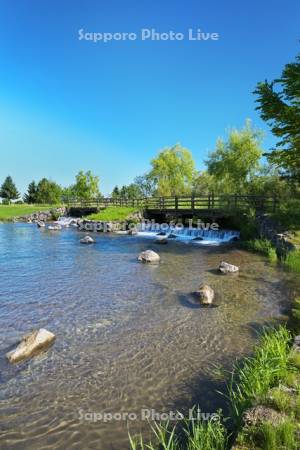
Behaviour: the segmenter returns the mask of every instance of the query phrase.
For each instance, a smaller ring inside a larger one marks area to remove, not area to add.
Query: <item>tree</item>
[[[120,196],[120,192],[118,186],[115,186],[113,190],[111,195],[113,199],[114,198],[119,198]]]
[[[224,193],[242,192],[257,172],[260,166],[259,162],[262,155],[261,143],[262,133],[253,129],[251,125],[251,121],[247,120],[244,128],[240,131],[235,129],[230,131],[227,142],[220,139],[218,139],[215,152],[210,153],[209,158],[206,162],[209,174],[214,176],[219,183],[222,182],[224,189]]]
[[[93,175],[91,171],[84,172],[80,171],[76,176],[76,180],[75,184],[73,188],[75,196],[79,199],[83,200],[87,200],[96,198],[100,196],[99,185],[99,177],[94,175]]]
[[[195,165],[190,151],[177,144],[171,148],[167,148],[161,151],[158,156],[151,161],[152,169],[149,175],[156,185],[157,194],[161,196],[169,196],[185,194],[191,192],[193,179],[195,171]]]
[[[141,197],[149,197],[153,195],[155,191],[155,179],[151,178],[150,174],[146,174],[137,177],[134,179],[134,183],[138,186],[140,191]]]
[[[258,97],[256,101],[259,105],[257,108],[260,112],[262,119],[268,122],[271,127],[272,132],[279,140],[274,149],[266,155],[270,163],[282,169],[284,174],[289,177],[300,181],[300,80],[300,53],[296,58],[295,62],[285,65],[281,78],[275,80],[270,83],[267,81],[258,84],[254,92]]]
[[[15,200],[19,198],[21,196],[20,195],[13,181],[11,176],[7,176],[0,189],[0,197],[10,204],[11,200]]]
[[[31,204],[36,203],[37,197],[37,186],[34,180],[28,186],[27,192],[23,197],[23,201],[28,204]]]
[[[47,204],[57,204],[61,202],[62,194],[62,189],[58,184],[51,180],[46,179],[48,178],[42,178],[44,179],[40,180],[37,186],[36,199],[36,203]]]

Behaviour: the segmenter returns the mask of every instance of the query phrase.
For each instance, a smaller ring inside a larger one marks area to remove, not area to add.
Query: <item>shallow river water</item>
[[[222,386],[216,375],[216,368],[220,365],[230,368],[234,360],[250,352],[256,337],[256,332],[265,324],[281,318],[291,293],[290,281],[280,269],[272,266],[262,257],[228,246],[202,246],[189,243],[172,241],[167,245],[156,246],[148,237],[96,234],[96,245],[86,246],[79,244],[81,233],[71,229],[54,232],[39,229],[29,224],[1,224],[0,232],[0,449],[79,449],[122,450],[128,448],[128,426],[132,433],[149,429],[143,410],[153,410],[158,413],[173,411],[185,412],[196,402],[204,412],[215,412],[224,401],[215,391]],[[57,334],[55,345],[45,354],[15,367],[5,361],[5,353],[14,346],[20,337],[32,329],[42,327]],[[209,283],[216,291],[215,307],[209,308],[199,307],[190,293],[196,290],[201,282]],[[157,266],[145,265],[137,262],[137,255],[149,247],[161,253],[161,264]],[[215,270],[222,259],[241,267],[239,275],[222,276]],[[137,420],[118,420],[118,415],[109,420],[109,415],[119,413],[125,419],[130,412]],[[105,413],[108,422],[102,421]]]

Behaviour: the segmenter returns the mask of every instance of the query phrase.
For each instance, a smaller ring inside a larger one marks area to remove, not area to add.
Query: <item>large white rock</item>
[[[223,273],[232,273],[237,272],[239,271],[239,267],[228,263],[223,261],[222,261],[219,266],[219,270]]]
[[[85,244],[91,244],[96,242],[93,238],[87,235],[88,236],[83,237],[85,238],[80,239],[80,243]]]
[[[138,260],[142,262],[149,263],[158,263],[160,260],[160,256],[155,252],[151,250],[148,250],[141,252],[139,256],[138,255]]]
[[[23,337],[19,345],[12,351],[6,354],[7,359],[12,363],[16,363],[33,356],[46,349],[53,343],[56,337],[54,334],[45,329],[40,329],[34,331]]]
[[[209,305],[213,303],[214,297],[214,291],[210,286],[205,284],[201,284],[197,292],[199,296],[200,300],[200,302],[204,305]]]

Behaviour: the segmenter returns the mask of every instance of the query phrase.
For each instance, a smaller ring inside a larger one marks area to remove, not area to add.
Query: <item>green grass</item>
[[[0,220],[7,221],[9,221],[16,217],[32,214],[32,213],[40,211],[48,211],[53,208],[57,207],[58,206],[50,205],[33,205],[21,204],[18,204],[14,205],[0,205]]]
[[[284,266],[289,270],[294,271],[292,272],[300,273],[300,251],[296,250],[294,250],[289,252],[288,252],[286,257],[283,261]]]
[[[289,344],[291,337],[290,333],[286,328],[282,326],[276,330],[269,330],[265,331],[255,349],[253,357],[245,358],[242,365],[235,365],[230,382],[228,386],[228,396],[231,408],[231,415],[237,426],[240,426],[243,412],[254,403],[257,399],[265,397],[270,387],[275,386],[280,379],[285,376],[288,370],[289,362]]]
[[[109,221],[114,221],[125,220],[132,214],[136,212],[137,212],[137,208],[131,207],[117,207],[111,206],[97,213],[89,215],[90,216],[85,217],[90,220]]]
[[[207,420],[209,421],[196,420],[192,421],[186,420],[183,425],[183,430],[178,430],[176,425],[170,427],[168,422],[164,424],[155,422],[151,426],[153,440],[146,444],[145,444],[141,435],[133,437],[129,434],[130,448],[132,450],[206,450],[224,450],[228,448],[228,437],[226,429],[220,420]]]
[[[297,425],[292,419],[288,419],[276,426],[267,422],[255,427],[248,428],[239,436],[238,443],[244,448],[248,448],[252,450],[256,449],[269,450],[297,450],[299,443],[297,437]]]
[[[254,251],[264,255],[268,257],[270,261],[274,262],[277,260],[277,256],[275,248],[273,246],[271,241],[264,239],[254,239],[252,240],[246,241],[245,245],[248,250]]]

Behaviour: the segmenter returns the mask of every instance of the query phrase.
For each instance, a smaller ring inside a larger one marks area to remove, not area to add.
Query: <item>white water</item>
[[[77,226],[77,220],[76,218],[68,217],[59,217],[57,221],[55,221],[55,223],[63,227],[69,227],[71,225],[73,226]]]
[[[196,244],[205,245],[220,245],[218,244],[229,242],[235,238],[239,238],[240,234],[238,231],[232,230],[208,230],[195,228],[183,227],[168,226],[164,225],[162,226],[158,224],[142,224],[138,232],[138,235],[145,237],[167,238],[171,235],[175,235],[177,237],[174,239],[188,242],[192,242]],[[161,232],[165,232],[166,234],[164,237],[157,234]],[[194,239],[200,237],[204,240],[196,240]]]

